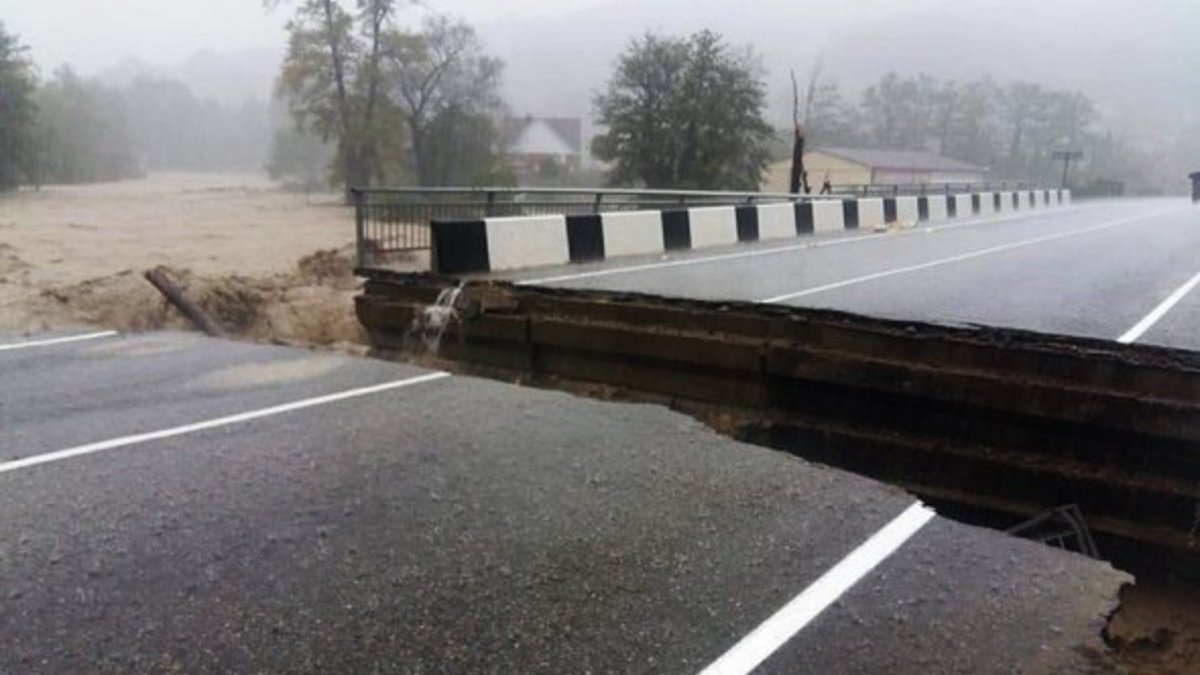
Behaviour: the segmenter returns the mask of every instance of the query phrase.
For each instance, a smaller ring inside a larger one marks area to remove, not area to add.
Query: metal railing
[[[1013,183],[989,184],[948,183],[944,184],[909,185],[838,186],[828,195],[723,191],[553,188],[386,188],[356,189],[352,191],[356,213],[356,236],[359,267],[386,266],[394,258],[430,248],[430,222],[447,218],[465,220],[493,217],[594,214],[613,211],[656,210],[701,206],[744,205],[818,198],[846,199],[869,196],[952,194],[961,192],[1024,189],[1024,184]]]
[[[727,205],[787,201],[796,197],[785,193],[559,188],[381,188],[352,190],[356,213],[356,235],[360,268],[387,262],[390,256],[430,248],[430,222],[442,219],[478,219],[492,217],[593,214],[616,211],[655,210],[701,206]]]
[[[834,187],[836,193],[861,197],[911,196],[944,195],[978,192],[1014,191],[1038,189],[1038,184],[1022,182],[969,183],[960,182],[956,183],[908,184],[839,186]]]

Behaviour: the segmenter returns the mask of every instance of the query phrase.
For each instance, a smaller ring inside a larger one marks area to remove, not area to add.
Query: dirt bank
[[[187,268],[163,267],[170,277],[233,337],[250,340],[315,346],[346,346],[363,344],[361,328],[353,312],[353,298],[358,285],[353,273],[352,248],[322,250],[302,258],[291,272],[256,276],[199,274]],[[26,305],[30,312],[55,325],[78,324],[135,332],[165,329],[192,329],[191,325],[143,278],[141,270],[124,270],[114,274],[67,285],[47,288]]]

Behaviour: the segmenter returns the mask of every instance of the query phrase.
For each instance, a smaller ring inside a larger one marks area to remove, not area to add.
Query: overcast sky
[[[818,56],[825,61],[827,72],[853,92],[892,69],[903,74],[929,73],[946,78],[964,79],[990,75],[1002,80],[1021,78],[1059,87],[1077,87],[1096,97],[1104,107],[1153,128],[1162,121],[1144,113],[1195,117],[1200,107],[1200,78],[1194,74],[1200,59],[1200,0],[424,0],[433,10],[467,19],[478,28],[489,50],[506,61],[506,94],[515,113],[589,115],[591,98],[604,82],[618,53],[634,36],[647,31],[681,34],[708,27],[725,34],[732,43],[753,45],[767,67],[773,114],[782,121],[789,103],[788,69],[806,73]],[[283,28],[291,9],[264,10],[261,0],[0,0],[0,19],[28,45],[44,74],[67,62],[84,74],[94,74],[130,57],[169,70],[190,59],[193,67],[182,75],[204,95],[267,96],[285,41]],[[254,57],[192,59],[200,51],[224,55],[257,52]],[[255,62],[238,74],[239,58]],[[416,12],[403,12],[402,21],[415,21]],[[211,72],[196,75],[206,64]]]
[[[46,72],[68,62],[85,72],[105,67],[130,56],[163,66],[182,61],[198,51],[239,51],[257,49],[279,50],[284,39],[282,29],[290,12],[285,5],[270,12],[259,0],[0,0],[0,19],[32,48],[36,60]],[[602,4],[603,0],[436,0],[431,4],[441,11],[480,22],[559,14]]]

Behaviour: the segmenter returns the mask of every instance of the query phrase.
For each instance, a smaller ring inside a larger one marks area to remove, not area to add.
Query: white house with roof
[[[512,120],[508,122],[506,154],[510,165],[517,177],[536,176],[543,173],[548,163],[556,164],[559,170],[569,173],[579,170],[583,154],[582,123],[578,118],[544,118],[526,117]]]

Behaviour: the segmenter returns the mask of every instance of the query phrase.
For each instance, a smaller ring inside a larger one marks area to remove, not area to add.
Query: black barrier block
[[[794,210],[795,230],[798,235],[814,234],[815,230],[815,218],[813,205],[811,201],[800,201],[794,203]]]
[[[431,224],[432,233],[433,259],[435,263],[435,272],[445,274],[453,274],[490,271],[490,263],[485,222],[481,220],[463,221],[450,221],[434,220]]]
[[[950,196],[945,196],[946,202],[948,219],[949,218],[953,219],[958,217],[957,209],[958,201],[956,197]]]
[[[923,222],[929,220],[929,206],[928,197],[922,196],[918,198],[918,219]]]
[[[971,204],[972,214],[977,215],[981,213],[981,195],[977,194],[973,194],[971,197]]]
[[[587,215],[570,215],[566,217],[566,223],[570,262],[584,262],[601,260],[605,259],[605,249],[601,216],[593,214]]]
[[[662,211],[661,218],[665,250],[687,250],[691,248],[690,224],[689,214],[687,210]]]
[[[993,210],[996,212],[1000,212],[1002,208],[1002,197],[1000,193],[993,193]]]
[[[1020,206],[1019,193],[1014,191],[1011,195],[1011,199],[1012,205],[1013,210],[1019,210]]]
[[[738,238],[738,242],[755,242],[759,240],[758,209],[756,206],[746,205],[736,207],[736,218]]]
[[[894,223],[898,219],[898,215],[896,199],[893,197],[884,198],[883,209],[884,207],[884,219],[886,223]]]
[[[847,199],[843,201],[843,207],[844,225],[845,229],[857,229],[859,226],[859,205],[857,199]]]

